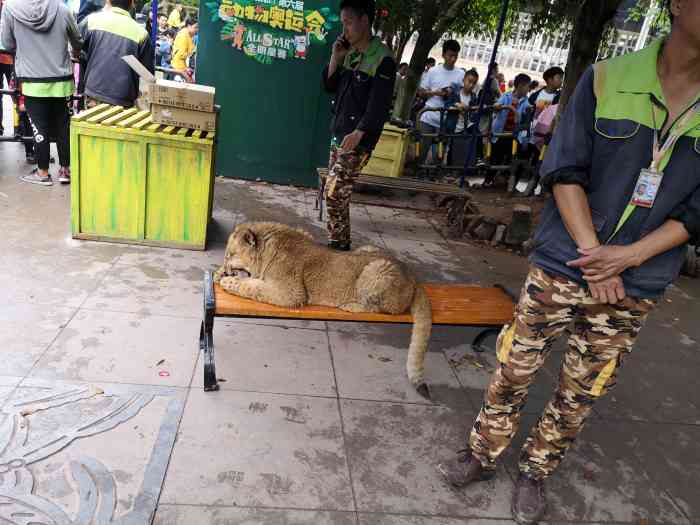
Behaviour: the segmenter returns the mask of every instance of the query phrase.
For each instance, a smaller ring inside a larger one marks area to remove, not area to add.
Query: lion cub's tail
[[[429,391],[427,386],[424,381],[424,363],[432,328],[432,310],[430,301],[422,285],[416,284],[411,310],[414,321],[406,367],[409,380],[421,395],[429,399]]]

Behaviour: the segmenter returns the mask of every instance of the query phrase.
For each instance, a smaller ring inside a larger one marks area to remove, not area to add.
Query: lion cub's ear
[[[256,247],[257,243],[257,237],[253,231],[249,229],[243,233],[243,241],[247,244],[252,247]]]

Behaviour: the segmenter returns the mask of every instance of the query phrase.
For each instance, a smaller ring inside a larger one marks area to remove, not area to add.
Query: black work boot
[[[349,242],[332,241],[334,240],[328,242],[328,247],[335,250],[340,251],[346,251],[346,252],[351,250],[351,243]]]
[[[521,472],[516,483],[511,506],[512,516],[519,525],[536,525],[544,515],[546,508],[546,500],[543,480],[539,480],[522,473]]]
[[[465,449],[457,452],[457,454],[443,460],[438,463],[437,468],[445,481],[456,488],[462,488],[475,481],[483,481],[493,478],[494,472],[490,470],[484,469],[481,463],[477,458],[473,456],[470,449]]]

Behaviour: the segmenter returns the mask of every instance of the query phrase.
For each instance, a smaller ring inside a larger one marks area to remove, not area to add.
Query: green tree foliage
[[[659,35],[664,35],[670,33],[671,23],[668,11],[666,7],[667,2],[663,0],[638,0],[637,4],[628,11],[628,19],[637,23],[648,16],[652,16],[651,28],[652,32]]]
[[[401,86],[395,107],[394,115],[405,120],[410,112],[411,103],[415,96],[425,63],[431,50],[445,34],[494,33],[497,24],[502,0],[378,0],[377,4],[379,16],[377,22],[377,26],[400,59],[404,47],[414,33],[418,35],[415,47],[409,65],[409,74],[405,83]]]

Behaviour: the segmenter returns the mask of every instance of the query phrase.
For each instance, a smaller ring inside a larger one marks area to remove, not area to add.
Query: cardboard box
[[[148,98],[151,105],[151,115],[154,123],[191,129],[207,131],[215,131],[216,123],[216,116],[214,109],[215,88],[201,85],[169,81],[155,78],[135,57],[130,55],[122,58],[139,76],[147,86]]]
[[[159,124],[184,128],[207,131],[215,131],[216,127],[216,113],[196,111],[157,104],[151,104],[151,118],[154,123]]]
[[[151,103],[163,106],[167,106],[202,112],[214,112],[215,87],[157,79],[155,83],[151,83],[149,93]]]

